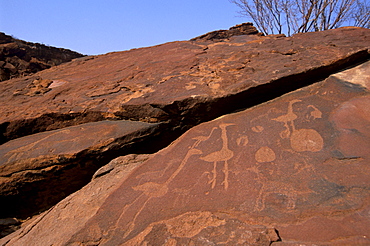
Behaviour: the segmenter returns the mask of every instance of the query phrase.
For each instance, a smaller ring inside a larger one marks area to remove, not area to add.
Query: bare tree
[[[353,13],[353,16],[354,26],[364,27],[366,28],[370,28],[370,6],[367,1],[364,3],[359,0],[357,0],[357,11]]]
[[[241,9],[240,14],[251,18],[256,25],[258,29],[266,34],[278,34],[287,33],[289,36],[293,34],[303,32],[320,31],[330,29],[337,28],[345,24],[362,27],[369,28],[370,22],[370,7],[367,0],[228,0],[235,4]]]

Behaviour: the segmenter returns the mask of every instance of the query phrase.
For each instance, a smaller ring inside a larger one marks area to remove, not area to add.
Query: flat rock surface
[[[69,224],[55,214],[68,212],[69,217],[78,216],[75,209],[57,206],[30,228],[24,230],[18,238],[7,238],[5,245],[206,245],[363,245],[370,245],[370,180],[369,153],[370,143],[370,112],[369,108],[370,62],[355,68],[333,75],[324,81],[290,93],[274,100],[241,112],[224,116],[192,128],[168,147],[154,155],[130,172],[119,185],[109,191],[100,206],[78,230],[64,234],[62,240],[46,229],[51,222],[60,231],[68,230]],[[81,203],[76,197],[68,201],[71,207]]]
[[[368,58],[370,30],[359,28],[342,28],[323,32],[299,34],[292,37],[247,35],[232,37],[222,42],[202,41],[192,41],[174,42],[152,47],[81,58],[65,64],[42,71],[32,76],[2,82],[0,86],[0,142],[43,131],[57,129],[68,126],[105,119],[130,119],[151,122],[171,121],[173,127],[186,129],[201,122],[229,112],[237,107],[245,107],[274,93],[283,93],[329,75],[334,72]],[[235,98],[238,94],[242,98]]]
[[[158,132],[158,124],[141,122],[125,121],[99,121],[36,134],[12,140],[0,146],[0,201],[2,205],[0,217],[9,216],[29,216],[34,212],[52,205],[57,201],[78,189],[87,182],[95,171],[104,163],[116,156],[135,147],[135,143],[147,140]]]

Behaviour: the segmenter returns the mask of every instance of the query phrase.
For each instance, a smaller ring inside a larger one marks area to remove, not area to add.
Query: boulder
[[[99,121],[36,134],[12,140],[0,146],[0,204],[1,202],[0,218],[15,217],[25,219],[35,213],[46,209],[55,204],[69,194],[77,190],[90,181],[91,177],[97,169],[114,158],[125,153],[139,152],[138,146],[144,141],[150,141],[149,138],[154,138],[160,131],[160,126],[156,123],[135,122],[127,121]]]
[[[243,111],[227,115],[192,128],[166,148],[151,156],[144,162],[125,173],[111,189],[102,194],[95,182],[109,182],[116,169],[111,164],[108,175],[100,175],[80,191],[70,196],[43,215],[31,225],[1,240],[4,245],[197,245],[370,245],[370,180],[369,155],[370,141],[370,112],[368,108],[370,101],[370,61],[350,70],[334,74],[324,81],[295,91],[276,99]],[[91,193],[86,197],[87,192],[94,190],[98,195]]]
[[[229,38],[233,36],[248,35],[256,35],[263,36],[263,34],[258,32],[258,30],[254,27],[252,23],[243,23],[232,27],[228,30],[221,30],[213,31],[191,39],[191,41],[198,41],[202,40],[204,41],[208,40],[215,41],[222,41]]]

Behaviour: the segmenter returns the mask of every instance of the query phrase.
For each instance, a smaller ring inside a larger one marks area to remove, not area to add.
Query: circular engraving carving
[[[270,148],[266,146],[265,146],[263,147],[262,147],[256,152],[255,157],[256,161],[261,163],[264,162],[271,162],[275,160],[276,158],[275,152]]]
[[[237,144],[240,146],[247,146],[249,142],[248,136],[242,136],[237,139]]]
[[[316,152],[322,150],[323,146],[323,139],[319,133],[316,130],[312,129],[300,129],[293,131],[293,132],[290,138],[290,140],[291,146],[294,151],[301,152],[305,151]]]

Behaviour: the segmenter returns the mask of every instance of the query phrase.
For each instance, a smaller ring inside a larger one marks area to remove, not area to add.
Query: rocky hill
[[[27,220],[18,230],[0,240],[0,245],[276,245],[370,245],[370,171],[369,167],[370,155],[370,112],[368,108],[370,101],[370,30],[361,28],[342,28],[333,30],[287,36],[261,36],[256,32],[250,35],[228,35],[220,39],[202,38],[78,59],[25,77],[5,81],[0,84],[0,128],[1,132],[0,159],[0,221],[8,231],[18,229],[22,221]]]
[[[26,42],[12,37],[1,32],[0,33],[0,82],[6,80],[35,73],[44,69],[46,69],[59,64],[70,61],[75,58],[81,57],[84,55],[65,49],[52,47],[37,43]]]

